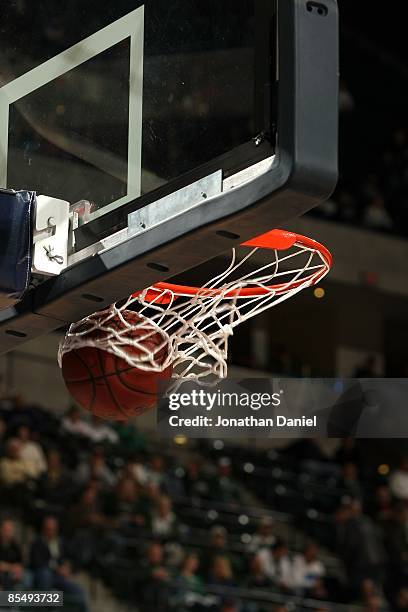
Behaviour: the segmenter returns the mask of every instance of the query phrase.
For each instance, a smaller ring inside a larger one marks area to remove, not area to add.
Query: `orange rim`
[[[325,246],[310,238],[291,232],[275,229],[241,244],[244,247],[285,251],[296,245],[303,247],[307,250],[318,252],[326,266],[319,274],[315,272],[307,276],[289,283],[276,284],[265,287],[252,287],[242,288],[238,291],[232,291],[224,295],[225,298],[232,297],[254,297],[266,295],[273,291],[277,294],[283,294],[310,282],[315,286],[332,266],[333,259],[331,253]],[[223,290],[219,288],[206,288],[191,286],[187,286],[164,282],[158,282],[147,293],[145,297],[146,301],[156,301],[160,304],[161,298],[156,294],[168,291],[177,296],[194,296],[199,294],[210,297],[220,295]],[[137,292],[132,297],[136,297],[143,292]],[[162,299],[168,300],[164,295]]]

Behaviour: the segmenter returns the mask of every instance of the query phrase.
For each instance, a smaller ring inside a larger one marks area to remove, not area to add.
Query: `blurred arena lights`
[[[389,474],[390,470],[390,466],[387,464],[382,464],[378,466],[378,473],[383,476],[385,476]]]
[[[324,298],[326,293],[324,289],[321,287],[316,287],[314,290],[314,296],[316,299],[320,299]]]

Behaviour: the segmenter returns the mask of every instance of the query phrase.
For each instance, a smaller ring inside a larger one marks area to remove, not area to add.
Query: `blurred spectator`
[[[209,493],[209,484],[201,470],[199,461],[193,460],[187,464],[183,481],[185,492],[185,494],[191,497],[207,497]]]
[[[33,470],[29,463],[22,459],[21,454],[21,444],[19,440],[15,438],[8,439],[6,447],[6,453],[4,457],[0,459],[0,483],[4,488],[7,493],[5,497],[5,502],[11,505],[16,504],[20,507],[24,507],[24,502],[27,496],[27,486],[28,482],[33,476]]]
[[[25,425],[21,425],[17,431],[17,437],[21,442],[20,453],[21,457],[25,462],[31,466],[31,473],[34,478],[38,478],[42,473],[46,471],[47,466],[44,452],[40,444],[32,439],[31,435],[31,431],[29,427]]]
[[[359,592],[364,580],[372,580],[375,585],[382,585],[385,556],[379,529],[370,518],[362,514],[361,504],[357,500],[341,505],[336,514],[338,551],[345,564],[351,587],[355,592]]]
[[[260,589],[266,589],[272,587],[272,582],[270,578],[266,575],[263,565],[262,560],[258,554],[251,556],[249,563],[249,570],[245,585],[247,588]]]
[[[147,478],[149,482],[153,482],[157,488],[161,489],[165,489],[166,479],[165,465],[164,462],[163,457],[155,453],[151,458],[147,470]]]
[[[141,563],[141,584],[143,584],[143,589],[142,598],[146,611],[168,612],[168,602],[170,594],[170,574],[164,560],[164,550],[160,543],[156,542],[152,542],[147,549],[146,554]]]
[[[393,227],[393,222],[386,208],[383,195],[378,191],[377,191],[366,208],[363,217],[363,223],[370,228],[380,230],[391,230]]]
[[[104,420],[100,418],[93,415],[91,420],[90,427],[90,432],[89,436],[94,444],[102,444],[104,443],[115,444],[119,441],[119,437],[117,432]]]
[[[228,599],[222,603],[220,610],[220,612],[240,612],[240,608],[235,600]]]
[[[364,612],[388,612],[388,606],[386,606],[382,596],[377,586],[373,581],[369,579],[365,579],[362,584],[361,589],[361,594],[364,605]]]
[[[231,565],[229,558],[226,556],[221,556],[221,555],[213,558],[208,577],[208,582],[211,586],[226,587],[231,587],[235,586],[235,582]]]
[[[211,483],[210,492],[211,498],[220,502],[233,504],[242,501],[241,491],[239,486],[232,476],[231,462],[229,458],[225,457],[219,460],[217,474]]]
[[[125,477],[120,480],[114,491],[109,494],[107,498],[105,507],[107,515],[114,520],[118,526],[124,529],[137,530],[145,526],[146,520],[144,513],[144,509],[140,497],[137,483],[129,477]]]
[[[271,549],[265,549],[260,551],[258,556],[261,562],[264,573],[271,579],[276,586],[285,591],[289,591],[292,587],[293,579],[293,566],[286,543],[282,540],[277,540]]]
[[[208,575],[213,562],[214,557],[219,556],[228,556],[228,533],[224,526],[212,526],[209,536],[209,546],[203,553],[201,561],[201,565],[204,575]]]
[[[102,504],[99,498],[96,483],[92,483],[84,490],[79,499],[71,508],[68,517],[68,526],[72,544],[74,548],[75,561],[82,567],[90,567],[92,563],[96,558],[101,547],[100,544],[105,542],[104,537],[104,530],[113,527],[112,521],[103,513]]]
[[[92,430],[88,422],[87,422],[82,418],[82,414],[79,408],[75,406],[72,406],[69,411],[67,415],[63,418],[62,423],[62,429],[69,434],[81,436],[90,439],[92,438]]]
[[[276,541],[276,537],[273,530],[273,519],[269,517],[263,517],[260,521],[256,533],[252,537],[251,542],[249,546],[249,550],[255,552],[260,550],[264,548],[269,548],[274,545]]]
[[[123,454],[127,457],[144,450],[146,446],[146,441],[145,437],[136,427],[133,423],[123,422],[118,422],[115,426],[115,430],[118,435],[118,443]]]
[[[347,495],[354,499],[362,499],[363,493],[361,485],[359,481],[358,475],[357,468],[355,464],[351,462],[348,462],[343,465],[341,477],[338,486],[345,491],[346,495]]]
[[[82,610],[87,611],[88,609],[86,598],[83,588],[79,584],[73,580],[71,567],[65,542],[59,535],[59,525],[57,519],[48,515],[43,521],[40,535],[32,544],[30,551],[30,567],[33,574],[34,588],[41,590],[49,590],[54,589],[61,590],[68,596],[70,600],[79,606]]]
[[[102,505],[98,498],[98,492],[95,486],[90,485],[86,488],[81,495],[77,503],[72,506],[70,513],[70,521],[73,532],[77,532],[79,529],[90,528],[100,528],[109,526],[110,522],[107,517],[103,514]]]
[[[321,598],[327,594],[324,589],[322,580],[326,573],[324,565],[318,558],[317,546],[313,543],[309,543],[305,548],[302,554],[295,555],[293,562],[293,584],[294,588],[304,595],[313,598]]]
[[[172,509],[172,500],[167,496],[163,495],[160,496],[152,513],[151,521],[151,525],[153,536],[157,538],[169,537],[174,534],[176,523],[176,517]]]
[[[382,485],[377,487],[375,491],[374,506],[372,512],[373,516],[381,523],[388,520],[392,518],[393,512],[393,503],[391,492],[388,486]]]
[[[202,580],[198,573],[200,564],[198,556],[195,554],[191,553],[186,555],[175,584],[175,585],[180,597],[188,592],[197,593],[204,593],[204,585]]]
[[[116,477],[112,471],[108,466],[105,460],[103,449],[100,447],[96,447],[89,458],[84,459],[77,468],[76,473],[76,480],[80,485],[84,485],[92,479],[98,482],[104,488],[108,489],[116,484]]]
[[[134,459],[129,461],[126,465],[124,470],[125,474],[135,480],[140,486],[144,486],[148,484],[149,477],[148,475],[148,471],[145,465],[141,461]]]
[[[388,555],[387,574],[388,572],[388,585],[394,593],[398,589],[404,586],[408,575],[408,509],[404,503],[398,502],[393,508],[392,514],[387,520],[383,522],[384,544]]]
[[[10,412],[7,418],[8,427],[9,431],[14,432],[21,425],[26,425],[33,431],[37,431],[41,430],[41,425],[50,418],[38,407],[26,404],[22,396],[17,394],[13,399],[10,406]]]
[[[389,484],[392,494],[397,498],[401,500],[408,501],[408,458],[404,457],[401,461],[398,468],[391,475]]]
[[[407,611],[408,609],[408,588],[402,588],[397,594],[395,601],[395,610],[398,612]]]
[[[55,449],[50,449],[47,454],[46,460],[47,460],[46,470],[39,479],[37,490],[38,497],[42,500],[49,506],[58,507],[58,508],[65,507],[66,504],[72,497],[74,487],[72,478],[69,472],[61,463],[61,457],[59,452]]]
[[[0,417],[0,456],[3,455],[5,448],[5,439],[7,428],[5,421]]]
[[[9,590],[13,590],[22,584],[24,574],[22,550],[17,542],[15,535],[15,527],[13,521],[9,519],[3,519],[0,523],[0,589]]]

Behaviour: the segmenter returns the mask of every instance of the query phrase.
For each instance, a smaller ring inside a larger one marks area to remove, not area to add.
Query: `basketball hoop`
[[[145,371],[162,372],[172,364],[174,378],[200,379],[225,378],[227,373],[228,340],[238,325],[294,296],[302,290],[315,285],[327,275],[332,265],[332,256],[324,246],[309,238],[282,230],[273,230],[233,249],[230,262],[226,269],[200,287],[179,285],[165,282],[161,282],[132,295],[125,301],[93,314],[72,325],[59,349],[59,364],[65,353],[87,346],[93,346],[126,360],[130,366]],[[149,340],[159,333],[162,340],[154,345]],[[138,313],[136,319],[128,316],[128,310]],[[163,360],[163,349],[167,355]]]

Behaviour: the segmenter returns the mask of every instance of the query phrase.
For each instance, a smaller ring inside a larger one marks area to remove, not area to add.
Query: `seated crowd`
[[[37,408],[10,400],[0,403],[0,589],[34,588],[62,590],[75,609],[88,610],[88,597],[76,576],[78,570],[103,581],[115,595],[135,603],[139,611],[282,612],[286,610],[329,610],[328,600],[342,604],[359,603],[368,611],[407,610],[407,532],[408,466],[406,460],[370,494],[363,478],[359,480],[358,446],[345,441],[335,458],[314,460],[309,473],[322,471],[335,480],[336,502],[327,514],[330,538],[321,542],[319,528],[314,531],[293,512],[287,512],[292,530],[302,534],[296,538],[282,537],[282,530],[272,513],[283,510],[267,492],[275,490],[276,460],[259,454],[251,458],[255,470],[240,469],[243,451],[233,447],[216,451],[206,443],[182,448],[147,440],[130,424],[112,426],[95,418],[86,421],[76,407],[61,421]],[[304,462],[311,460],[303,446],[290,445],[279,460]],[[341,576],[333,574],[325,558],[333,554],[345,564]],[[256,461],[270,474],[257,488]],[[259,500],[255,513],[246,510],[254,505],[254,492]],[[299,498],[307,491],[297,482]],[[303,608],[305,600],[314,602]]]

